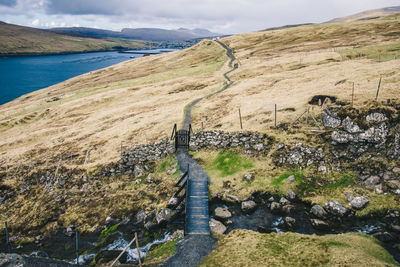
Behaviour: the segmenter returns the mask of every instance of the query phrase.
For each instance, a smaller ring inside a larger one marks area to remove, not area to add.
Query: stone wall
[[[400,155],[400,137],[398,123],[398,115],[394,112],[380,112],[372,110],[351,117],[341,110],[332,111],[325,109],[322,115],[322,121],[326,131],[321,137],[325,140],[316,147],[311,147],[298,142],[294,145],[286,144],[279,144],[272,155],[274,163],[278,166],[285,166],[302,169],[309,168],[311,172],[350,171],[359,175],[359,183],[368,188],[375,189],[377,193],[390,192],[400,195],[400,171],[399,167]]]
[[[230,133],[218,131],[201,131],[192,135],[190,143],[190,150],[194,151],[207,148],[214,149],[243,148],[247,154],[267,154],[272,141],[264,134],[249,132],[244,132]],[[108,176],[118,174],[120,173],[132,175],[136,177],[151,169],[150,163],[174,154],[175,150],[173,141],[165,140],[160,142],[152,144],[147,144],[134,147],[130,150],[124,152],[117,166],[111,166],[104,168],[102,175]]]

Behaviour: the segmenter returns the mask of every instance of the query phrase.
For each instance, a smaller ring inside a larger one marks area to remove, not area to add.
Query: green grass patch
[[[179,173],[179,170],[177,162],[175,155],[170,155],[172,156],[169,156],[163,160],[157,165],[156,170],[157,173],[165,173],[167,170],[176,168],[174,169],[178,170],[174,173],[176,174]]]
[[[326,242],[329,247],[351,247],[347,244],[342,242],[331,240],[330,240]]]
[[[221,176],[223,177],[227,176],[232,175],[242,170],[249,169],[253,167],[254,165],[251,161],[235,153],[231,152],[226,152],[220,151],[215,159],[213,163],[214,168],[219,171]]]
[[[375,238],[370,238],[366,236],[353,233],[320,236],[310,235],[304,235],[296,233],[263,234],[247,230],[234,230],[219,240],[215,250],[210,253],[199,266],[310,266],[396,266],[396,262],[393,258],[380,244]]]
[[[386,61],[396,59],[400,59],[400,44],[390,44],[386,45],[379,45],[369,46],[353,49],[345,49],[338,52],[346,59],[353,59],[363,57],[377,61]]]
[[[354,174],[345,174],[342,176],[337,180],[330,184],[325,187],[328,189],[335,189],[341,187],[346,187],[354,184],[355,178],[356,178]]]
[[[117,223],[119,224],[116,224],[110,227],[105,229],[101,232],[100,237],[106,237],[113,233],[119,226],[121,224]]]
[[[153,246],[150,250],[146,256],[144,261],[145,263],[152,262],[158,262],[175,254],[176,252],[176,246],[177,242],[181,239],[176,239],[178,240],[169,241],[164,243],[157,246]]]
[[[280,188],[285,180],[289,177],[293,175],[294,176],[297,183],[301,183],[301,182],[303,179],[304,174],[303,172],[299,170],[299,171],[290,172],[286,172],[281,175],[277,178],[273,179],[271,183],[273,187],[278,188]]]

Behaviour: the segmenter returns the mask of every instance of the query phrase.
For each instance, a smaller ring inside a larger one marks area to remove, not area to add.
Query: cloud
[[[46,12],[49,14],[59,14],[82,15],[92,14],[103,15],[116,15],[121,14],[126,4],[129,4],[129,1],[119,0],[110,1],[98,0],[67,0],[69,1],[61,0],[48,0],[46,6]]]
[[[31,23],[31,25],[36,27],[39,26],[40,22],[40,20],[38,19],[34,19]]]
[[[0,14],[8,14],[4,19],[21,20],[22,24],[29,25],[33,19],[39,18],[42,23],[49,24],[54,20],[58,25],[63,21],[69,26],[76,24],[88,27],[96,26],[107,29],[119,29],[127,27],[155,27],[172,29],[181,27],[190,28],[207,28],[215,32],[228,33],[237,33],[264,29],[270,27],[292,24],[312,22],[317,23],[371,9],[399,5],[399,0],[323,0],[200,0],[109,0],[0,0],[0,3],[14,3],[14,7],[0,6]],[[26,19],[15,19],[17,15]]]
[[[13,7],[16,6],[17,2],[17,0],[0,0],[0,5],[9,7]]]

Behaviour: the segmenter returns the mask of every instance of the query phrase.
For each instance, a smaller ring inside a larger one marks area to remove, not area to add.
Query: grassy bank
[[[215,250],[209,254],[199,266],[396,266],[396,263],[392,256],[385,250],[375,238],[361,234],[351,233],[335,235],[316,236],[314,235],[310,236],[294,233],[268,234],[263,234],[247,230],[235,230],[220,239]]]

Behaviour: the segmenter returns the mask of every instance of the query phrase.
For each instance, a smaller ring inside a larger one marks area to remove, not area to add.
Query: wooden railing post
[[[8,253],[11,253],[11,247],[9,239],[9,234],[7,224],[7,222],[5,222],[5,226],[6,240],[8,251]]]

